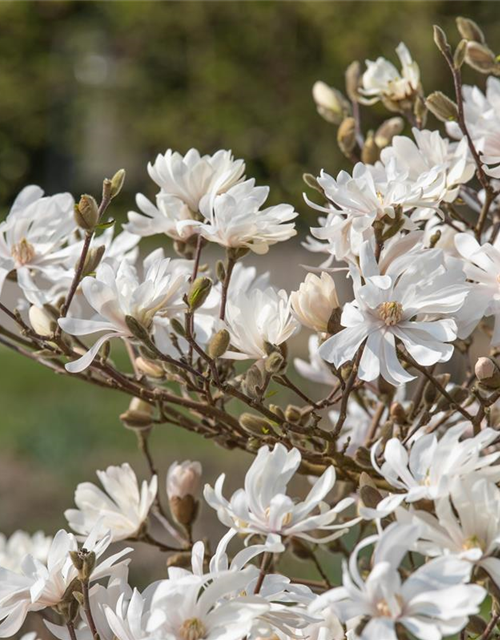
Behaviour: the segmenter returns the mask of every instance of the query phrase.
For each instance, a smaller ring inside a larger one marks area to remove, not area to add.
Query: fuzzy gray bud
[[[473,20],[459,16],[456,18],[456,22],[457,28],[461,36],[465,39],[483,44],[485,43],[485,38],[483,33],[480,28]]]
[[[456,121],[458,117],[458,108],[455,102],[454,102],[439,90],[430,94],[425,101],[427,108],[440,120],[444,122],[452,121]]]
[[[355,121],[353,117],[349,117],[344,119],[339,128],[337,134],[337,139],[338,145],[343,154],[349,157],[356,145],[356,138]]]
[[[85,194],[81,196],[79,203],[75,205],[74,216],[76,224],[82,229],[88,231],[93,231],[98,222],[99,218],[99,209],[96,200],[90,195]]]
[[[496,361],[488,357],[480,357],[477,361],[475,367],[475,374],[478,381],[482,386],[491,389],[500,389],[500,369]]]
[[[207,351],[209,356],[214,359],[222,356],[227,350],[229,346],[230,342],[230,336],[229,332],[225,329],[221,329],[213,336],[209,343]]]

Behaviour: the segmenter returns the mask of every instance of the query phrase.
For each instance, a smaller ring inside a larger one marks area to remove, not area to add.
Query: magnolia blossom
[[[500,238],[496,238],[494,244],[487,243],[480,245],[474,237],[466,233],[455,235],[456,249],[465,261],[464,271],[469,279],[474,282],[471,291],[461,312],[457,317],[457,321],[459,328],[458,336],[464,338],[471,334],[483,316],[495,316],[495,326],[492,338],[492,346],[498,346],[500,342]]]
[[[19,572],[21,568],[22,562],[25,556],[29,555],[42,563],[46,563],[52,540],[52,536],[46,536],[41,530],[31,535],[21,530],[17,530],[8,539],[4,534],[0,534],[0,566],[15,572]]]
[[[185,221],[198,219],[201,198],[212,193],[222,193],[241,181],[245,168],[244,160],[234,160],[231,151],[220,150],[212,156],[201,156],[196,149],[190,149],[185,156],[169,149],[164,155],[158,155],[154,164],[148,164],[148,171],[151,177],[161,189],[156,198],[156,206],[142,194],[137,194],[136,203],[142,213],[128,212],[129,223],[124,227],[129,231],[140,236],[149,236],[163,233],[177,240],[187,240],[197,229]]]
[[[262,535],[277,534],[284,537],[291,536],[315,542],[328,542],[346,533],[345,527],[354,524],[357,520],[338,525],[332,524],[340,513],[354,503],[352,498],[344,498],[334,508],[330,508],[322,501],[334,486],[336,477],[334,467],[330,466],[316,482],[303,502],[297,502],[287,495],[287,485],[301,463],[301,454],[296,448],[288,452],[283,445],[277,443],[272,451],[266,446],[261,447],[245,478],[245,488],[238,490],[228,502],[222,494],[225,475],[219,477],[213,489],[210,485],[205,486],[204,496],[209,505],[216,510],[219,518],[223,524],[245,534],[258,534]],[[319,538],[312,535],[312,531],[327,532],[326,536]]]
[[[210,241],[232,249],[246,248],[258,254],[264,254],[268,252],[269,246],[287,240],[296,234],[295,225],[289,222],[298,215],[291,205],[282,204],[261,210],[260,208],[268,197],[269,187],[255,187],[255,181],[251,179],[234,186],[224,193],[219,195],[214,193],[211,197],[206,197],[201,201],[200,209],[207,222],[180,223],[179,227],[196,225],[203,237]]]
[[[374,237],[373,222],[383,220],[385,222],[407,228],[412,226],[409,218],[402,215],[409,212],[427,211],[429,207],[436,207],[445,193],[445,167],[435,166],[419,175],[413,180],[409,178],[409,168],[398,164],[395,158],[389,158],[387,164],[378,163],[374,166],[359,163],[354,166],[352,176],[345,171],[341,171],[336,179],[322,171],[317,180],[330,204],[326,207],[314,203],[305,196],[306,202],[315,209],[330,214],[322,226],[310,230],[315,238],[328,241],[330,253],[339,260],[346,259],[352,260],[357,255],[363,242]]]
[[[105,331],[88,352],[77,360],[67,364],[66,369],[72,373],[80,372],[90,365],[105,342],[112,338],[133,338],[133,334],[126,320],[127,316],[131,317],[147,330],[150,329],[154,317],[157,313],[179,308],[182,304],[181,288],[187,284],[187,279],[183,273],[175,273],[175,268],[169,259],[162,259],[162,253],[154,252],[144,261],[145,275],[141,283],[135,268],[126,262],[122,262],[116,272],[107,262],[98,267],[95,278],[89,276],[83,279],[81,286],[85,298],[97,314],[93,319],[61,318],[59,324],[63,330],[70,334],[79,336]]]
[[[317,335],[311,335],[308,340],[309,362],[298,358],[294,358],[294,365],[298,373],[303,377],[313,382],[332,386],[339,381],[333,373],[329,365],[321,357],[318,352],[319,346],[319,339]]]
[[[456,325],[453,319],[440,319],[442,315],[456,312],[463,304],[468,291],[460,270],[448,271],[443,262],[443,256],[440,250],[423,251],[415,261],[414,256],[403,255],[389,265],[384,275],[380,275],[380,271],[369,243],[364,243],[360,253],[360,269],[352,268],[355,301],[345,305],[341,318],[341,324],[346,328],[330,338],[320,346],[319,353],[324,359],[338,367],[352,359],[360,347],[364,344],[358,375],[363,380],[372,381],[380,375],[391,384],[397,386],[414,378],[399,363],[395,339],[400,340],[408,352],[420,365],[427,366],[449,360],[453,353],[453,345],[448,344],[456,338]]]
[[[420,72],[417,63],[413,61],[410,52],[404,43],[400,43],[396,49],[397,54],[401,63],[401,72],[399,72],[393,64],[382,57],[378,58],[375,62],[366,60],[367,69],[362,76],[362,87],[360,91],[365,98],[364,103],[371,104],[383,98],[387,106],[392,106],[393,110],[397,110],[393,104],[412,99],[420,90]]]
[[[104,471],[97,471],[97,475],[106,492],[89,482],[79,484],[75,492],[75,503],[78,509],[70,509],[65,511],[65,516],[71,528],[76,532],[87,536],[99,521],[115,541],[132,538],[136,535],[147,518],[150,509],[157,495],[157,476],[153,477],[150,482],[144,481],[140,489],[135,473],[127,462],[120,466],[110,466]]]
[[[441,137],[438,131],[420,130],[414,128],[412,132],[416,142],[405,136],[394,136],[391,146],[382,149],[381,156],[382,162],[387,165],[393,157],[399,166],[405,167],[408,171],[408,179],[417,183],[423,174],[435,171],[436,166],[442,169],[437,173],[435,183],[426,190],[426,198],[434,197],[436,201],[452,202],[456,199],[460,186],[466,183],[475,175],[475,164],[470,158],[467,139],[463,138],[458,144],[452,143],[447,139]],[[425,210],[419,214],[419,218],[431,216],[434,210],[430,209],[425,216]]]
[[[290,302],[284,290],[278,291],[272,287],[261,288],[254,285],[249,291],[234,291],[227,302],[225,320],[231,339],[231,348],[225,353],[223,357],[237,360],[252,359],[260,360],[266,358],[269,352],[269,346],[279,346],[295,334],[299,327],[298,321],[292,316]]]
[[[481,586],[468,584],[471,572],[471,564],[456,557],[437,558],[417,568],[403,582],[398,569],[405,555],[418,538],[420,531],[417,526],[393,523],[379,536],[368,537],[358,544],[348,562],[343,562],[343,586],[335,588],[319,596],[310,607],[311,612],[320,611],[328,605],[344,624],[358,620],[363,621],[359,633],[354,631],[354,637],[363,640],[397,640],[396,625],[401,625],[409,632],[421,640],[437,640],[459,632],[467,624],[469,615],[477,614],[487,592]],[[361,550],[374,543],[373,565],[368,576],[364,580],[358,567],[358,555]]]
[[[339,307],[339,303],[333,278],[327,272],[322,272],[320,278],[313,273],[307,273],[305,280],[300,286],[298,290],[291,293],[290,300],[294,313],[301,323],[305,326],[319,332],[329,332],[332,316]]]
[[[17,282],[28,301],[41,306],[47,301],[46,289],[53,283],[65,275],[65,261],[71,250],[66,244],[76,225],[73,218],[74,208],[74,200],[70,194],[65,193],[43,198],[43,192],[38,186],[27,186],[17,197],[5,221],[0,224],[0,294],[6,278],[12,272],[16,273]],[[34,279],[38,275],[44,284]]]
[[[15,572],[0,568],[0,637],[9,637],[18,632],[30,611],[38,611],[59,605],[67,589],[79,575],[69,555],[70,551],[77,551],[78,547],[75,537],[61,529],[55,536],[49,551],[46,565],[28,554],[23,561],[21,571]],[[103,536],[100,522],[86,539],[83,546],[89,552],[93,552],[98,559],[107,549],[112,540],[109,534]],[[97,564],[89,578],[93,581],[108,576],[118,560],[128,553],[132,549],[126,548]]]
[[[393,510],[404,501],[411,503],[424,499],[435,500],[449,495],[453,481],[457,478],[463,478],[472,473],[496,483],[500,478],[500,465],[494,464],[500,456],[500,451],[483,455],[485,449],[498,439],[498,432],[487,427],[474,437],[460,440],[469,427],[469,423],[461,423],[448,429],[440,439],[433,433],[419,436],[413,443],[409,452],[397,438],[391,438],[384,447],[384,463],[380,466],[377,460],[380,448],[380,441],[374,445],[371,453],[372,465],[399,493],[387,496],[377,507],[376,513],[369,509],[363,509],[362,513],[367,517],[382,517]]]
[[[166,484],[167,494],[170,500],[175,497],[179,498],[183,498],[188,495],[195,497],[199,494],[201,481],[202,467],[200,463],[187,460],[181,463],[174,462],[168,469]]]
[[[500,587],[500,560],[498,556],[500,545],[500,491],[494,483],[473,473],[453,481],[449,497],[439,498],[435,504],[437,518],[428,512],[416,511],[408,515],[417,523],[421,533],[415,547],[418,551],[427,556],[434,557],[454,555],[471,562],[485,570]],[[402,510],[400,515],[404,514],[406,520],[407,512]]]
[[[487,80],[485,94],[476,86],[463,86],[464,111],[465,119],[468,131],[477,150],[482,154],[481,159],[485,164],[485,172],[493,178],[500,178],[500,129],[500,80],[490,75]],[[446,126],[449,134],[455,138],[462,138],[462,133],[457,122],[447,122]]]

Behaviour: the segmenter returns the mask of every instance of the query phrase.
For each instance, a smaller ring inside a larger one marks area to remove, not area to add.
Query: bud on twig
[[[500,389],[500,369],[497,363],[492,358],[486,357],[480,357],[477,361],[475,367],[475,374],[478,381],[482,386],[491,389]]]
[[[299,423],[302,417],[302,412],[300,408],[294,405],[287,405],[285,412],[285,419],[289,422],[295,423]]]
[[[258,416],[254,414],[248,413],[243,413],[240,417],[239,422],[242,428],[249,433],[261,436],[269,433],[271,424],[265,419]]]
[[[82,229],[88,231],[94,230],[99,220],[99,209],[96,200],[90,195],[82,195],[79,202],[75,207],[74,212],[75,223]]]
[[[357,61],[353,61],[347,68],[345,74],[345,78],[346,92],[349,98],[353,102],[357,102],[359,98],[359,89],[361,78],[361,64]]]
[[[146,328],[133,316],[127,315],[125,317],[125,321],[132,335],[141,341],[150,342],[150,337],[148,332]]]
[[[202,468],[200,462],[192,462],[188,460],[180,464],[175,461],[170,467],[167,474],[167,482],[166,486],[169,503],[172,514],[176,521],[186,527],[190,526],[196,518],[198,511],[198,502],[197,497],[199,493],[202,472]]]
[[[457,28],[461,36],[467,40],[477,42],[481,44],[485,44],[485,38],[483,33],[480,28],[473,20],[459,16],[456,18],[456,22]]]
[[[387,120],[380,125],[374,136],[374,140],[378,148],[382,149],[391,144],[393,137],[400,134],[404,128],[404,120],[400,117],[396,116]]]
[[[441,52],[446,57],[451,54],[451,49],[448,43],[446,35],[442,28],[435,24],[433,28],[434,34],[434,41],[436,45]]]
[[[56,329],[57,324],[53,316],[52,316],[43,308],[33,306],[30,307],[28,314],[31,326],[38,335],[45,336],[49,336],[53,334]]]
[[[321,81],[317,81],[314,85],[312,90],[313,98],[316,104],[318,113],[327,121],[336,125],[340,124],[345,116],[350,114],[350,105],[341,92]]]
[[[456,48],[453,59],[455,69],[460,69],[462,66],[465,59],[467,48],[467,40],[463,39],[459,43]]]
[[[403,406],[398,402],[393,402],[390,408],[390,417],[394,423],[399,425],[403,425],[407,422],[407,417],[406,412]]]
[[[458,108],[455,102],[454,102],[439,90],[430,94],[425,101],[427,108],[440,120],[444,122],[451,121],[456,121],[458,118]]]
[[[475,42],[469,42],[467,45],[465,55],[465,60],[469,66],[478,71],[486,74],[494,72],[499,67],[495,54],[485,45]]]
[[[337,134],[337,140],[339,148],[346,157],[349,157],[354,149],[356,144],[356,140],[355,121],[353,117],[349,117],[344,119],[344,120],[339,127]]]
[[[165,372],[162,366],[149,359],[140,356],[136,358],[135,363],[137,370],[144,375],[148,377],[153,378],[160,379],[165,377]]]
[[[148,403],[138,398],[133,398],[130,403],[129,408],[119,416],[124,426],[133,430],[149,430],[152,424],[153,407]]]
[[[173,331],[178,335],[182,337],[186,337],[186,333],[185,328],[182,322],[176,318],[171,318],[170,323],[170,325]]]
[[[88,252],[86,257],[82,272],[82,278],[95,272],[105,252],[106,247],[103,245],[95,247],[91,247]]]
[[[361,154],[361,159],[363,163],[368,164],[375,164],[379,160],[380,156],[380,150],[377,145],[375,139],[373,132],[369,132],[365,141]]]
[[[221,357],[227,350],[229,346],[230,342],[230,336],[229,332],[225,329],[221,329],[213,336],[209,343],[207,351],[209,356],[213,359]]]
[[[283,356],[279,351],[274,351],[265,359],[264,364],[265,370],[269,373],[274,374],[278,373],[282,371],[286,364],[285,358]]]
[[[201,307],[206,300],[212,288],[212,282],[210,278],[204,277],[198,277],[192,284],[188,293],[187,298],[188,305],[191,311],[193,311]]]
[[[114,198],[120,193],[124,183],[126,175],[125,169],[119,169],[115,174],[111,180],[110,191],[110,198]]]
[[[359,490],[360,496],[363,503],[367,508],[376,508],[382,499],[382,496],[379,491],[375,488],[367,484],[361,486]]]
[[[223,261],[222,260],[218,260],[216,264],[216,276],[219,281],[222,282],[225,280],[226,274],[225,266]]]

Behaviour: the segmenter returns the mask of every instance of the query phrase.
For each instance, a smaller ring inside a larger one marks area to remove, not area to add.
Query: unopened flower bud
[[[86,257],[82,272],[82,277],[87,276],[95,272],[105,252],[106,248],[104,245],[101,245],[96,247],[91,247],[88,252]]]
[[[79,573],[82,570],[83,566],[83,558],[79,551],[71,551],[70,550],[69,555],[74,567],[76,568]]]
[[[468,40],[484,44],[485,40],[484,34],[480,28],[473,20],[459,16],[456,19],[456,24],[459,32],[462,37]]]
[[[489,389],[500,389],[500,369],[497,363],[492,358],[486,357],[480,357],[477,361],[475,367],[475,374],[477,379],[481,385]]]
[[[242,428],[249,433],[262,436],[267,434],[270,430],[270,423],[265,419],[258,416],[254,414],[245,412],[240,416],[239,421]]]
[[[350,113],[350,105],[341,92],[321,81],[317,81],[314,85],[312,90],[313,98],[316,104],[318,112],[326,121],[337,125],[341,123],[344,117]]]
[[[222,260],[218,260],[216,264],[216,268],[215,270],[217,279],[222,283],[225,279],[226,275],[226,271],[224,263]]]
[[[382,496],[378,490],[367,484],[360,487],[359,492],[360,497],[364,505],[368,508],[376,508],[379,503],[382,499]]]
[[[119,416],[125,427],[135,430],[147,430],[152,426],[153,407],[148,403],[138,398],[133,398],[131,401],[127,410]]]
[[[407,417],[406,412],[403,406],[398,402],[393,402],[390,408],[390,417],[396,424],[400,425],[404,425],[407,421]]]
[[[361,446],[356,449],[354,455],[354,459],[359,466],[363,468],[372,469],[371,459],[370,452],[366,447]]]
[[[347,68],[345,74],[345,78],[346,92],[350,100],[354,102],[357,102],[359,98],[359,89],[362,75],[361,70],[361,65],[359,61],[353,61]]]
[[[245,377],[244,385],[246,390],[249,395],[253,397],[257,394],[259,389],[263,383],[263,374],[261,370],[258,365],[254,364],[247,371]]]
[[[450,51],[450,47],[448,43],[446,35],[442,28],[435,24],[433,28],[434,41],[439,50],[446,56]]]
[[[99,219],[99,209],[96,200],[90,195],[82,195],[79,202],[75,207],[74,214],[76,224],[82,229],[89,231],[93,230],[97,224]]]
[[[290,293],[290,301],[294,314],[303,325],[318,332],[326,332],[330,333],[329,326],[333,313],[340,308],[334,280],[327,272],[322,272],[319,278],[316,274],[310,273],[307,274],[303,283],[300,285],[298,290]]]
[[[376,143],[375,138],[373,132],[370,132],[367,137],[363,146],[361,153],[361,159],[363,163],[373,165],[379,160],[380,156],[380,149]]]
[[[182,337],[186,336],[185,328],[182,322],[176,318],[171,318],[170,323],[170,325],[173,331],[178,335]]]
[[[166,489],[170,507],[172,514],[176,521],[185,526],[190,526],[196,517],[198,510],[198,502],[197,498],[200,491],[202,468],[199,462],[184,461],[183,463],[174,462],[170,467],[167,474]]]
[[[460,69],[462,66],[466,56],[467,46],[467,40],[463,39],[459,43],[456,48],[453,59],[455,69]]]
[[[269,410],[273,413],[279,418],[283,420],[285,419],[285,415],[284,412],[280,406],[275,404],[270,404],[269,406]]]
[[[38,335],[45,336],[49,336],[53,334],[57,327],[57,324],[53,316],[43,308],[38,307],[34,305],[30,307],[28,314],[31,326]]]
[[[148,342],[150,339],[149,333],[145,327],[133,316],[127,315],[125,319],[126,324],[131,333],[131,335],[135,337],[139,340]]]
[[[126,173],[124,169],[119,169],[115,174],[111,180],[110,193],[110,197],[113,198],[117,196],[120,192],[123,186],[126,177]]]
[[[455,102],[454,102],[439,90],[430,94],[425,101],[427,108],[440,120],[444,122],[452,121],[456,121],[458,117],[458,108]]]
[[[188,305],[191,311],[195,310],[202,306],[206,300],[212,288],[212,282],[210,278],[206,277],[198,277],[192,284],[188,293],[187,298]]]
[[[346,157],[349,157],[354,149],[356,144],[356,127],[354,118],[348,117],[343,120],[339,127],[337,134],[337,141],[339,148]]]
[[[268,373],[273,374],[280,373],[286,365],[285,359],[282,354],[278,351],[274,351],[265,359],[264,364],[265,369]]]
[[[149,359],[140,356],[136,358],[135,363],[137,370],[144,375],[148,377],[153,378],[160,379],[165,377],[165,372],[162,366]]]
[[[497,62],[495,54],[485,45],[475,42],[469,42],[467,45],[465,55],[465,60],[469,66],[478,71],[487,74],[492,72],[497,66]]]
[[[300,422],[302,416],[302,412],[300,408],[294,405],[289,404],[286,408],[285,413],[285,419],[289,422],[296,423]]]
[[[398,135],[404,130],[404,120],[400,117],[396,116],[396,117],[391,118],[382,123],[375,133],[374,140],[378,148],[382,149],[390,145],[394,136]]]
[[[221,357],[227,350],[229,346],[230,342],[230,336],[229,332],[225,329],[221,329],[213,336],[208,345],[208,355],[213,359]]]

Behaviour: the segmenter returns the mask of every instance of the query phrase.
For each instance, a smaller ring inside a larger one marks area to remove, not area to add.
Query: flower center
[[[377,309],[379,316],[384,322],[388,326],[393,326],[397,324],[401,320],[403,313],[403,308],[400,302],[393,301],[385,302],[380,304]]]
[[[28,242],[26,238],[22,238],[20,242],[14,245],[11,250],[11,254],[13,258],[18,265],[23,266],[28,263],[31,262],[35,255],[35,250],[33,246]]]
[[[398,610],[394,612],[391,608],[387,600],[383,599],[377,602],[376,606],[376,610],[380,617],[394,618],[400,615],[403,607],[403,600],[400,594],[395,594],[395,598]]]
[[[200,640],[205,637],[206,633],[206,627],[200,619],[196,618],[191,618],[185,620],[182,624],[179,630],[180,635],[183,640]]]
[[[284,516],[282,520],[282,526],[287,526],[292,520],[292,514],[291,512],[287,512]],[[270,508],[268,506],[265,511],[266,518],[269,519],[270,512]]]
[[[483,541],[479,539],[476,535],[472,535],[464,541],[462,547],[464,551],[477,548],[481,549],[481,551],[484,551],[484,545]]]

